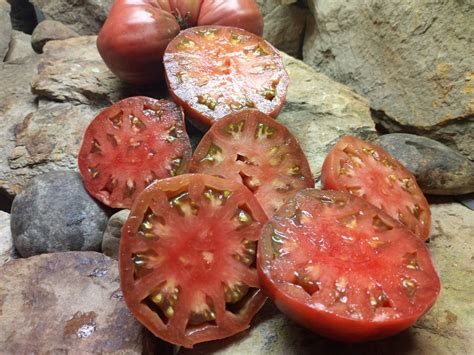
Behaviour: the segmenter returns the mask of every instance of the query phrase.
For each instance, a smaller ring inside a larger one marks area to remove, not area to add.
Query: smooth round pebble
[[[79,173],[70,171],[54,172],[40,175],[31,180],[28,186],[14,198],[11,213],[11,230],[14,244],[21,256],[26,257],[45,253],[69,251],[100,251],[103,233],[106,226],[108,217],[102,206],[91,197],[85,190]]]
[[[121,235],[122,228],[129,216],[131,210],[125,209],[113,214],[108,222],[106,229],[103,236],[102,245],[102,252],[106,255],[118,261],[120,239]]]

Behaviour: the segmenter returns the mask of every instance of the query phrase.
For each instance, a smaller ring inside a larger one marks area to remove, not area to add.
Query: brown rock
[[[0,191],[11,198],[15,195],[15,188],[13,188],[12,177],[13,172],[9,165],[8,159],[15,144],[15,127],[23,120],[25,116],[33,112],[37,109],[36,98],[30,91],[30,81],[35,74],[39,58],[35,54],[34,56],[20,59],[9,63],[0,63],[0,95]]]
[[[66,39],[79,36],[76,32],[67,26],[60,22],[52,20],[44,20],[37,25],[34,30],[31,37],[31,44],[34,50],[38,53],[42,53],[44,45],[48,42],[52,40],[59,40]]]
[[[0,274],[0,348],[6,353],[24,354],[29,353],[62,353],[71,351],[77,354],[91,353],[142,354],[142,328],[126,308],[119,285],[117,262],[101,254],[93,252],[70,252],[43,255],[24,259],[17,259],[2,266]]]

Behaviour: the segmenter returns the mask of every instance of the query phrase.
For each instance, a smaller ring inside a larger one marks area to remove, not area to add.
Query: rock
[[[35,10],[33,5],[27,0],[7,0],[11,6],[11,13],[10,15],[13,29],[23,32],[30,35],[37,24],[37,20]]]
[[[102,243],[102,252],[106,255],[118,261],[119,251],[119,246],[122,228],[128,218],[130,211],[125,209],[118,212],[111,216],[109,220],[103,236]]]
[[[20,31],[13,30],[8,52],[7,53],[5,59],[6,62],[10,62],[19,59],[32,56],[35,54],[31,45],[31,35],[29,35]]]
[[[474,342],[472,338],[472,325],[474,321],[474,302],[472,296],[472,289],[474,285],[472,257],[474,250],[472,239],[474,232],[474,212],[457,203],[432,204],[433,234],[428,245],[441,280],[442,290],[434,307],[411,328],[388,339],[361,344],[347,344],[335,342],[312,333],[294,323],[276,309],[269,300],[264,307],[255,317],[249,330],[236,336],[220,341],[211,342],[198,345],[193,350],[181,349],[178,355],[218,354],[222,355],[245,354],[249,355],[266,354],[296,355],[317,354],[351,354],[355,355],[376,354],[394,355],[398,354],[423,355],[443,355],[472,353]]]
[[[0,330],[0,347],[5,354],[59,354],[66,353],[83,354],[87,353],[142,354],[142,328],[126,308],[120,288],[117,262],[101,254],[93,252],[69,252],[43,255],[11,261],[0,268]]]
[[[264,17],[264,28],[263,37],[280,50],[296,58],[301,58],[301,54],[306,22],[307,11],[295,4],[292,5],[278,5]]]
[[[24,171],[15,171],[10,167],[8,158],[15,145],[15,127],[28,115],[37,110],[36,97],[31,93],[30,86],[30,82],[32,78],[36,73],[36,68],[39,60],[37,55],[21,59],[8,63],[0,63],[0,97],[0,195],[5,195],[11,200],[18,190],[18,186],[15,180],[24,180]]]
[[[258,6],[261,12],[263,17],[264,17],[271,12],[277,7],[280,5],[290,5],[302,2],[302,0],[256,0]]]
[[[466,194],[474,191],[474,163],[462,155],[450,148],[438,142],[428,138],[409,134],[396,133],[384,135],[379,138],[380,145],[412,172],[415,176],[418,183],[424,192],[428,194],[449,195],[453,195]]]
[[[37,25],[34,30],[31,37],[31,44],[34,50],[38,53],[42,53],[44,45],[48,42],[52,40],[59,40],[66,39],[79,36],[76,32],[60,22],[52,20],[44,20]]]
[[[77,105],[39,100],[37,111],[27,115],[21,123],[15,127],[15,140],[6,157],[0,158],[0,182],[3,188],[13,196],[22,191],[30,179],[40,174],[57,170],[77,170],[77,157],[85,130],[90,121],[100,112],[99,108],[87,105]]]
[[[15,254],[12,237],[10,229],[10,214],[2,211],[0,211],[0,267],[7,262],[14,258],[15,258]]]
[[[107,221],[107,215],[104,210],[86,191],[79,173],[68,171],[59,171],[51,173],[44,174],[32,179],[28,186],[19,194],[14,199],[11,212],[11,228],[14,244],[21,256],[26,257],[46,253],[68,251],[99,251],[101,247],[102,237]]]
[[[105,107],[123,98],[136,95],[142,95],[156,97],[165,94],[156,87],[130,87],[120,81],[109,70],[104,63],[97,50],[96,43],[97,36],[84,36],[65,40],[48,42],[44,48],[44,53],[39,68],[38,76],[32,81],[32,91],[39,96],[57,101],[71,102]]]
[[[12,27],[10,19],[10,12],[11,8],[9,4],[4,0],[0,0],[0,62],[3,61],[7,53],[9,46],[10,39],[11,37]]]
[[[364,139],[373,140],[376,136],[375,127],[371,117],[368,101],[356,94],[349,88],[332,80],[300,61],[282,53],[285,65],[290,77],[290,83],[285,105],[277,119],[286,126],[295,135],[307,157],[314,176],[319,177],[321,168],[327,153],[341,135],[350,134]]]
[[[105,21],[112,4],[113,0],[83,0],[79,1],[61,0],[31,0],[32,3],[37,6],[42,11],[46,18],[58,21],[68,26],[81,35],[86,35],[97,34]]]
[[[309,4],[314,17],[308,24],[303,51],[304,61],[334,79],[351,87],[360,94],[369,98],[378,124],[389,132],[408,132],[426,136],[443,143],[474,160],[474,75],[474,29],[472,22],[474,7],[472,1],[453,1],[447,2],[431,1],[395,2],[388,0],[375,0],[363,6],[356,0],[310,0]]]

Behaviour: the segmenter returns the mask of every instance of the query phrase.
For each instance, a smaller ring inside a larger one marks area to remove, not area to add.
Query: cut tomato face
[[[193,156],[190,171],[220,176],[246,185],[254,194],[269,217],[290,197],[303,188],[314,187],[314,182],[308,162],[300,146],[288,129],[270,117],[256,110],[247,110],[230,114],[212,126],[202,139]]]
[[[157,336],[169,342],[186,347],[191,347],[197,343],[227,337],[247,329],[251,319],[264,303],[266,298],[261,291],[255,266],[257,242],[262,227],[267,219],[257,200],[245,186],[228,180],[201,174],[185,174],[177,177],[160,180],[147,188],[139,195],[123,228],[120,245],[120,267],[121,285],[126,303],[136,318]]]
[[[361,198],[342,192],[307,189],[299,192],[273,216],[265,226],[259,242],[258,270],[262,287],[275,302],[278,308],[299,323],[313,331],[336,340],[350,342],[361,342],[383,338],[397,333],[409,327],[433,305],[439,292],[440,284],[428,251],[423,242],[404,226]]]
[[[91,122],[85,133],[78,159],[79,168],[87,190],[94,197],[108,206],[115,208],[130,208],[135,198],[144,188],[155,180],[172,176],[187,172],[191,156],[191,147],[184,123],[184,116],[182,110],[173,103],[165,100],[157,100],[145,97],[131,97],[116,103],[103,111]]]
[[[167,82],[171,94],[177,103],[184,108],[186,113],[198,127],[207,128],[216,121],[233,112],[251,108],[255,108],[273,117],[279,113],[285,100],[288,83],[288,76],[281,57],[277,50],[265,40],[251,33],[241,29],[231,27],[209,26],[202,26],[188,29],[182,32],[172,40],[165,51],[164,64]]]
[[[384,210],[387,214],[401,222],[423,240],[429,239],[431,220],[431,213],[429,205],[415,178],[410,172],[388,153],[380,147],[351,136],[343,136],[329,153],[323,164],[321,177],[323,189],[344,191],[363,198],[375,206]]]

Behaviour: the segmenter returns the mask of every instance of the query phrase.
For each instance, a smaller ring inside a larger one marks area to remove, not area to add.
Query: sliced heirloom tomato
[[[233,112],[251,108],[255,108],[273,117],[279,113],[285,100],[289,79],[279,52],[269,43],[263,39],[249,32],[238,28],[215,26],[203,26],[184,30],[169,43],[164,55],[164,64],[167,83],[171,94],[177,103],[184,108],[185,112],[199,128],[207,128],[216,121]]]
[[[202,139],[193,156],[190,171],[220,176],[246,185],[254,194],[269,217],[290,197],[303,188],[314,187],[314,182],[309,165],[303,152],[297,141],[288,129],[270,117],[256,110],[246,110],[231,114],[214,124]]]
[[[372,144],[351,136],[343,136],[329,153],[323,164],[321,177],[323,189],[345,191],[365,199],[405,225],[423,240],[429,239],[431,220],[431,211],[428,203],[414,176],[402,165],[388,153],[379,146]]]
[[[267,219],[257,200],[245,186],[228,180],[201,174],[188,174],[161,180],[148,187],[139,195],[123,228],[120,246],[120,264],[121,286],[127,305],[136,318],[158,337],[175,344],[190,347],[197,343],[227,337],[247,329],[251,319],[264,303],[266,298],[260,289],[255,263],[258,239],[262,227]]]
[[[332,339],[349,342],[361,342],[383,338],[397,333],[409,327],[433,305],[439,292],[440,284],[428,251],[423,242],[404,226],[361,198],[342,192],[307,189],[301,191],[277,212],[265,226],[259,242],[258,270],[262,287],[275,302],[278,308],[303,326]]]
[[[89,125],[84,136],[78,159],[79,168],[87,190],[94,197],[108,206],[116,208],[130,208],[135,198],[144,188],[155,180],[172,176],[187,172],[191,157],[191,147],[184,123],[183,111],[172,102],[144,97],[131,97],[116,103],[102,111]]]

